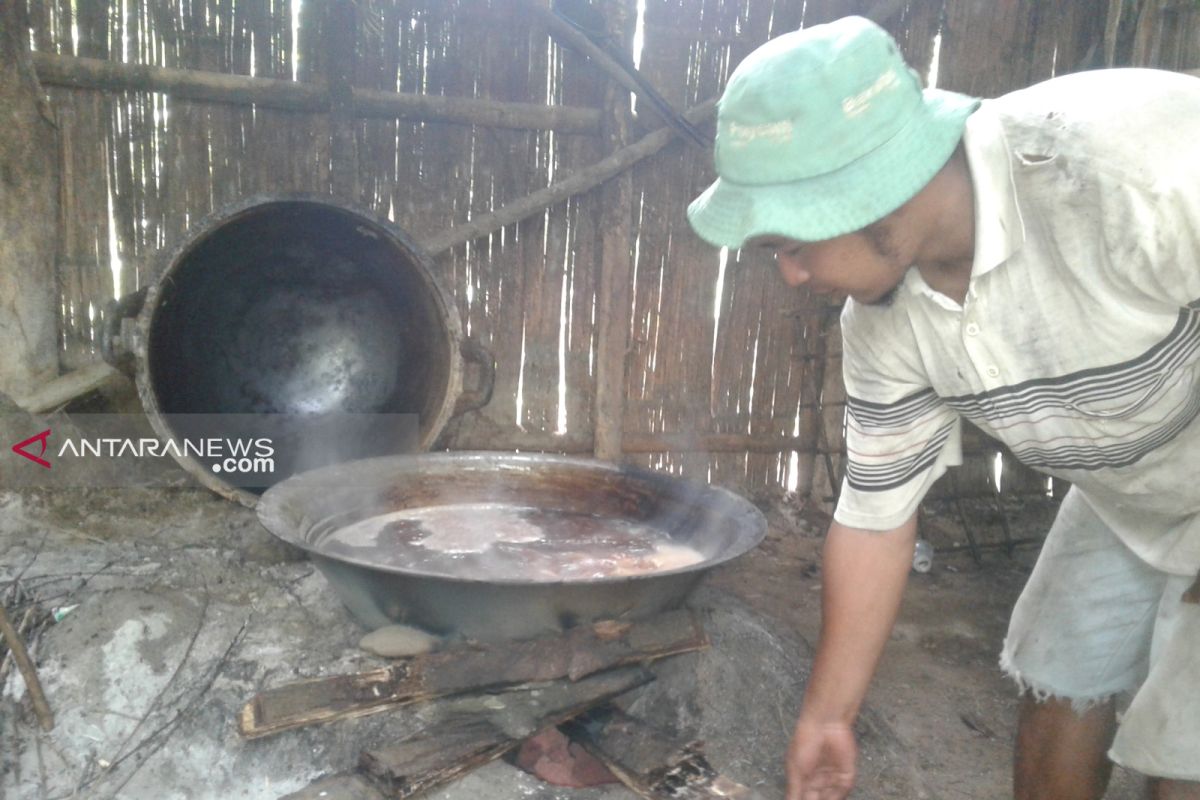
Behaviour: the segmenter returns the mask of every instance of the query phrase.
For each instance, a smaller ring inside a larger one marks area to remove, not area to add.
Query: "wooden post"
[[[358,202],[358,165],[353,83],[356,59],[356,6],[352,0],[335,0],[327,5],[328,15],[325,21],[326,47],[326,78],[330,104],[331,150],[331,181],[333,194],[351,202]]]
[[[615,462],[621,458],[627,359],[630,332],[632,265],[632,175],[625,171],[602,188],[601,267],[598,292],[595,433],[595,457]],[[624,147],[629,140],[630,112],[627,93],[611,82],[606,93],[604,125],[609,149],[614,151]],[[613,14],[608,23],[609,30],[621,44],[629,41],[627,28],[630,17],[628,0],[620,0],[612,4]]]
[[[5,131],[0,137],[0,343],[0,391],[14,397],[26,395],[58,375],[57,286],[55,268],[58,210],[58,170],[55,128],[40,100],[42,93],[31,64],[28,28],[24,2],[0,2],[0,130]]]

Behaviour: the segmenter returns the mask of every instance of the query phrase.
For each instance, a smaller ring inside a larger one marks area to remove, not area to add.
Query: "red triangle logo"
[[[45,455],[48,445],[47,440],[52,430],[48,429],[13,446],[12,451],[48,469],[51,468],[50,462],[42,457]],[[35,442],[41,442],[41,450],[39,454],[35,455],[24,449]]]

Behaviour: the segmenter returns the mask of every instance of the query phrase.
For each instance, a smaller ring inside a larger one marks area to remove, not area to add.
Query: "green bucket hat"
[[[853,16],[779,36],[753,51],[733,72],[719,104],[715,158],[718,179],[688,207],[688,218],[698,235],[714,245],[739,248],[750,238],[770,234],[803,241],[821,241],[856,231],[884,217],[912,198],[948,161],[962,136],[966,118],[980,105],[978,99],[951,92],[921,88],[917,75],[908,67],[889,33],[865,18]]]

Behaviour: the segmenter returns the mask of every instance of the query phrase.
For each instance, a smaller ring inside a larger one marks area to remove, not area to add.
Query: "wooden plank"
[[[625,713],[613,706],[607,706],[559,726],[561,730],[604,763],[622,783],[641,797],[653,800],[754,800],[758,797],[752,790],[719,773],[708,761],[699,742],[680,740],[672,734]]]
[[[511,686],[566,677],[575,680],[599,671],[704,648],[708,642],[698,623],[687,610],[666,613],[642,622],[625,624],[615,630],[610,622],[576,627],[559,636],[473,648],[461,648],[414,657],[391,666],[361,673],[302,681],[259,693],[244,706],[239,715],[239,731],[245,738],[254,738],[305,725],[368,714],[403,704],[492,687]]]
[[[648,682],[653,676],[641,668],[634,667],[593,676],[573,684],[561,682],[540,687],[536,698],[529,692],[505,693],[494,698],[509,708],[483,719],[477,714],[466,714],[444,720],[418,735],[391,747],[364,753],[360,761],[360,769],[382,787],[389,797],[407,798],[446,784],[512,750],[526,737],[547,726],[560,724],[593,707]]]
[[[448,720],[417,736],[385,749],[363,753],[359,767],[377,783],[387,786],[387,796],[404,798],[449,782],[499,757],[512,748],[516,742],[487,718],[469,718],[465,720]]]

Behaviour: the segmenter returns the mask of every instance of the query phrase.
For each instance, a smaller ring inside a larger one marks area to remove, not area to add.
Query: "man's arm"
[[[787,757],[788,800],[833,800],[846,796],[853,784],[857,754],[852,727],[895,620],[910,569],[916,533],[916,514],[898,528],[882,532],[861,530],[833,523],[828,533],[823,555],[823,599],[821,636],[800,715]]]

